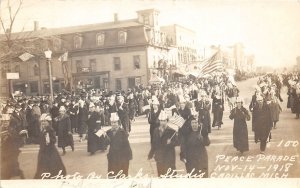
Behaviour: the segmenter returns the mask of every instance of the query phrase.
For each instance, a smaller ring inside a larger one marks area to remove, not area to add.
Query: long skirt
[[[58,175],[58,174],[66,176],[66,169],[60,156],[55,146],[56,145],[48,145],[50,146],[45,146],[44,148],[39,150],[38,157],[38,161],[36,175],[35,173],[34,179],[47,179],[51,177]],[[42,173],[50,173],[50,177],[48,175],[46,178],[45,174]]]

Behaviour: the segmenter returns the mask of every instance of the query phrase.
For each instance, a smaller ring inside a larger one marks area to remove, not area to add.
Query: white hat
[[[51,116],[45,113],[43,113],[40,118],[40,121],[52,121],[52,120]]]
[[[243,103],[243,98],[239,97],[236,98],[236,103]]]
[[[91,102],[89,105],[89,108],[94,107],[95,107],[94,103]]]
[[[168,119],[168,117],[165,111],[161,111],[158,117],[158,120],[163,121]]]
[[[119,117],[116,112],[115,113],[111,113],[110,121],[113,122],[119,121]]]
[[[65,106],[62,105],[59,109],[59,111],[66,111],[66,110]]]
[[[263,100],[263,97],[261,95],[257,95],[256,98],[257,101],[262,100]]]
[[[179,99],[180,104],[181,103],[185,103],[186,101],[184,97],[182,96],[184,95],[179,95],[178,97]]]
[[[158,100],[159,99],[152,99],[152,105],[159,105],[160,104]]]

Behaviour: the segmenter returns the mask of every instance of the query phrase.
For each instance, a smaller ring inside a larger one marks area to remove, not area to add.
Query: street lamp
[[[52,51],[48,49],[48,50],[44,52],[45,54],[46,59],[48,64],[49,77],[50,91],[50,106],[52,107],[53,102],[54,98],[53,95],[53,91],[52,76],[51,61],[51,59]]]

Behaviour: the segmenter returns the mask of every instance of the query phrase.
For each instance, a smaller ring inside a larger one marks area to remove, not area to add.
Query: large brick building
[[[48,67],[42,51],[49,49],[53,51],[52,64],[53,86],[54,92],[58,92],[65,87],[65,81],[68,80],[73,90],[87,86],[94,88],[113,90],[125,90],[140,84],[147,85],[153,71],[163,66],[175,65],[179,63],[178,56],[178,52],[172,41],[176,41],[175,36],[162,31],[159,22],[159,11],[154,9],[137,11],[137,18],[129,20],[119,20],[116,13],[113,22],[86,25],[62,28],[44,29],[39,29],[36,22],[34,31],[18,33],[12,34],[28,41],[26,45],[32,45],[31,40],[36,38],[41,39],[40,46],[32,58],[27,61],[23,62],[14,57],[14,61],[9,64],[9,68],[2,68],[1,95],[7,95],[7,80],[5,80],[5,71],[16,72],[20,73],[20,79],[12,80],[13,91],[20,90],[28,95],[45,94],[49,94],[49,82]],[[68,52],[68,58],[64,65],[66,69],[63,69],[63,63],[57,60],[64,52]],[[160,62],[165,62],[169,65],[164,65]]]

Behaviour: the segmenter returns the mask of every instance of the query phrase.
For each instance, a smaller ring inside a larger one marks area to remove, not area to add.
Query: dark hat
[[[21,109],[23,107],[21,105],[17,103],[18,104],[13,105],[15,106],[15,109]]]

